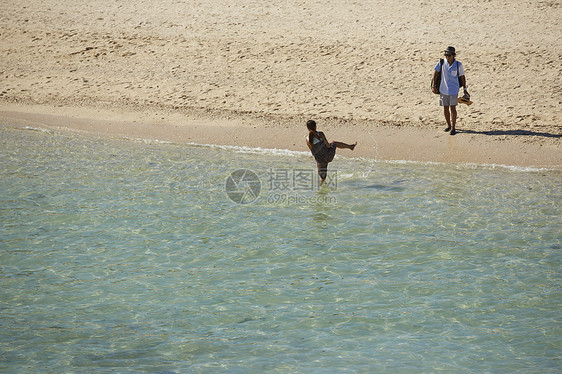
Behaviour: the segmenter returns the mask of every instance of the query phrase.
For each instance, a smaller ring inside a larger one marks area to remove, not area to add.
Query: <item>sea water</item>
[[[561,372],[561,263],[562,174],[557,171],[482,166],[385,162],[337,157],[330,166],[328,181],[319,189],[312,157],[308,153],[174,144],[133,140],[111,139],[5,127],[0,132],[0,373],[208,373],[475,372]]]

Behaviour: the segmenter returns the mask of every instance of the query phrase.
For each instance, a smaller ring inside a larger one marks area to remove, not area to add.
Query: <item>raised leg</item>
[[[357,142],[356,142],[353,144],[347,144],[342,142],[334,141],[333,144],[337,148],[342,148],[354,150],[354,149],[357,144]]]

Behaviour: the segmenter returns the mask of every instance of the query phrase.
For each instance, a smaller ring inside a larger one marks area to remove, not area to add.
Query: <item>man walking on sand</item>
[[[458,105],[458,93],[462,85],[465,99],[470,97],[467,90],[465,74],[462,64],[455,59],[456,52],[454,47],[450,46],[444,51],[446,59],[438,62],[434,69],[432,88],[434,93],[440,93],[439,103],[444,109],[444,114],[447,124],[446,132],[450,131],[450,135],[456,135],[456,130],[455,128],[457,116],[456,106]],[[439,72],[441,72],[441,81],[439,86],[439,91],[436,90],[436,82]]]

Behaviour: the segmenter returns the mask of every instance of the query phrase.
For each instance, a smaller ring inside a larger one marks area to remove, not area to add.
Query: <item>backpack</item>
[[[441,81],[441,77],[442,67],[444,60],[445,59],[440,59],[440,69],[438,73],[437,74],[435,81],[432,80],[432,91],[433,92],[437,94],[440,94],[439,89]],[[433,91],[434,90],[435,88],[435,91]]]

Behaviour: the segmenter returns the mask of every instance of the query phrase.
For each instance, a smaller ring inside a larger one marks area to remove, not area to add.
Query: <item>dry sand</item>
[[[304,141],[306,119],[315,118],[330,140],[359,141],[354,155],[385,159],[485,163],[562,168],[561,126],[562,100],[562,13],[560,1],[489,1],[453,2],[441,0],[371,1],[306,1],[290,0],[267,3],[255,0],[195,1],[151,0],[122,3],[110,1],[6,0],[0,4],[0,123],[64,128],[129,137],[149,137],[167,140],[307,150]],[[458,135],[446,135],[442,111],[429,87],[432,70],[448,44],[457,47],[459,60],[464,64],[473,106],[459,106]]]

